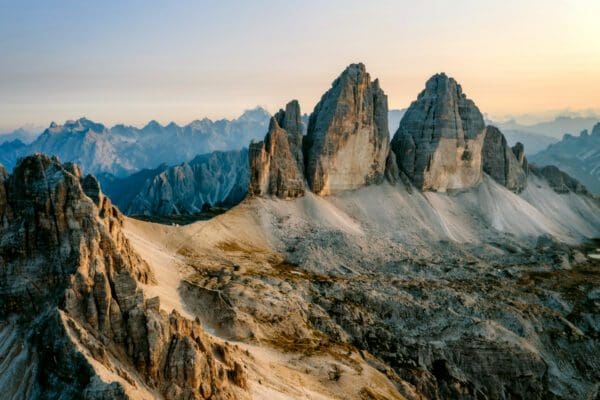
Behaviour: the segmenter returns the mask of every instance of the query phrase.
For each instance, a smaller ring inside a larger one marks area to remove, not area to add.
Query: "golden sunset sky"
[[[407,108],[432,74],[443,71],[457,79],[483,112],[496,119],[525,114],[548,116],[566,111],[600,111],[600,0],[562,1],[556,0],[424,1],[117,1],[95,2],[65,1],[0,1],[0,132],[30,123],[44,125],[84,116],[111,125],[117,123],[140,125],[152,119],[183,124],[197,118],[234,117],[258,104],[273,112],[292,98],[298,99],[304,112],[310,112],[335,77],[351,62],[364,62],[373,77],[378,77],[389,98],[390,108]]]

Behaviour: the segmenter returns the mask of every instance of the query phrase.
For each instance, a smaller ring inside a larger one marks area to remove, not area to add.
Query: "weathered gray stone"
[[[304,165],[302,144],[303,138],[302,121],[302,117],[299,104],[297,100],[292,100],[286,105],[285,110],[281,110],[274,116],[280,127],[286,131],[288,135],[288,140],[290,149],[297,163],[299,171],[304,171]]]
[[[300,113],[297,101],[292,101],[286,107],[286,111],[281,110],[271,119],[268,132],[264,141],[250,144],[249,154],[250,172],[249,195],[266,196],[272,195],[282,198],[295,198],[303,195],[305,190],[304,177],[302,171],[303,162],[300,149],[302,139]],[[283,128],[280,124],[289,128],[289,131]]]
[[[445,191],[449,189],[464,189],[478,184],[481,178],[481,152],[485,127],[482,114],[473,102],[465,96],[460,85],[453,79],[442,73],[435,75],[426,83],[426,87],[405,113],[391,143],[392,148],[396,155],[400,169],[405,172],[414,184],[421,190]]]
[[[304,148],[307,181],[312,191],[320,195],[327,195],[346,190],[355,189],[373,183],[382,182],[389,145],[389,137],[387,115],[387,97],[379,85],[378,80],[372,81],[363,64],[351,64],[333,83],[331,89],[323,95],[310,117]]]
[[[482,153],[483,171],[489,175],[497,182],[511,190],[518,193],[522,191],[525,187],[527,182],[526,172],[523,168],[525,161],[523,145],[519,143],[513,148],[509,147],[505,138],[501,131],[497,128],[493,126],[487,126]]]

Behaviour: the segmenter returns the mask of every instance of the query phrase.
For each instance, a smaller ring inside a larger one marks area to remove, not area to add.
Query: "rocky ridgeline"
[[[160,298],[146,298],[140,284],[152,285],[156,281],[147,263],[135,252],[122,232],[123,216],[101,192],[97,181],[91,176],[82,177],[78,168],[41,155],[34,155],[21,160],[11,175],[0,170],[0,331],[3,345],[14,349],[4,355],[0,367],[1,378],[22,374],[17,382],[3,382],[3,396],[9,398],[116,399],[153,398],[156,391],[168,399],[243,398],[244,370],[233,358],[233,349],[213,342],[204,332],[199,322],[185,319],[174,311],[170,314],[160,311]]]
[[[302,196],[306,187],[318,195],[327,195],[383,181],[389,149],[389,133],[387,123],[387,97],[381,89],[377,80],[372,81],[363,64],[351,64],[333,83],[331,89],[324,94],[310,116],[306,136],[302,137],[300,125],[300,110],[297,101],[292,101],[272,119],[265,141],[251,145],[249,158],[251,171],[250,194],[259,195],[273,195],[283,198]]]
[[[392,185],[402,181],[409,190],[413,187],[425,191],[463,190],[478,185],[485,173],[510,190],[518,193],[526,188],[529,168],[522,143],[518,143],[511,148],[500,130],[492,126],[485,126],[483,116],[473,101],[466,97],[457,81],[443,73],[435,75],[427,81],[425,88],[406,111],[390,144],[387,117],[387,97],[379,85],[378,80],[372,81],[363,64],[350,64],[323,96],[310,116],[306,136],[301,135],[300,108],[297,101],[293,101],[273,117],[265,141],[250,145],[250,177],[249,194],[290,198],[302,196],[307,189],[324,196],[381,182],[386,178]],[[560,192],[568,190],[583,194],[580,183],[570,177],[559,179],[556,173],[547,170],[538,173]]]

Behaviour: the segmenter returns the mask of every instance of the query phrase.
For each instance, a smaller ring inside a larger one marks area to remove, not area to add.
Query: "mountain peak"
[[[315,194],[327,195],[346,190],[354,189],[382,180],[389,146],[389,132],[387,120],[388,109],[386,95],[376,82],[372,81],[363,63],[349,65],[333,82],[331,87],[321,98],[310,117],[304,146],[305,152],[304,156],[307,182]],[[349,155],[360,155],[359,158]]]
[[[413,182],[416,186],[423,190],[444,191],[448,189],[461,189],[473,186],[481,180],[481,147],[483,143],[485,125],[483,116],[473,101],[467,98],[457,81],[443,73],[437,73],[426,82],[425,88],[412,103],[402,118],[391,144],[400,168]]]
[[[141,129],[144,130],[159,130],[163,128],[163,127],[159,122],[155,120],[151,120]]]
[[[260,106],[255,107],[244,111],[238,120],[251,121],[257,121],[268,120],[271,116],[269,112],[264,108]]]

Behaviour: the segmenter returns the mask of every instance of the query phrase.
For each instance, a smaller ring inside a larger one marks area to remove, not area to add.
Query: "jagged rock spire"
[[[302,143],[302,133],[299,103],[295,100],[287,104],[286,110],[280,110],[270,121],[268,132],[264,141],[250,144],[249,152],[250,174],[249,195],[272,195],[282,198],[292,198],[304,195],[305,186],[303,172],[303,161],[301,149]]]
[[[387,97],[379,85],[378,80],[372,81],[363,64],[350,64],[333,83],[331,88],[323,95],[310,117],[307,134],[304,145],[305,172],[308,183],[312,191],[320,195],[326,195],[345,190],[354,189],[382,180],[389,148],[389,135],[387,117]]]

